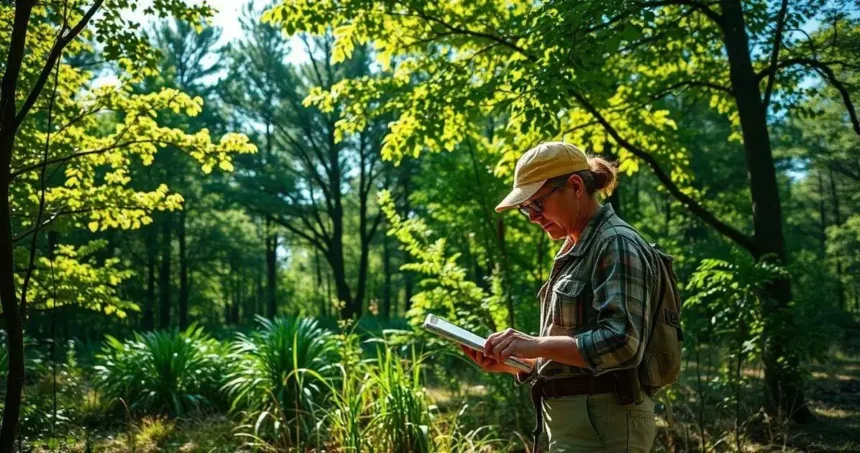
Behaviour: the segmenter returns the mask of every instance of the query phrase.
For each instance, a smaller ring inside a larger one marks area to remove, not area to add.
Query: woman
[[[656,299],[660,276],[659,259],[654,250],[627,224],[616,215],[610,204],[600,205],[596,193],[610,193],[616,186],[616,168],[605,160],[588,156],[572,145],[559,142],[545,142],[527,152],[517,162],[513,191],[495,208],[498,212],[515,207],[555,240],[565,240],[554,260],[549,279],[540,290],[540,335],[535,337],[510,329],[490,336],[482,353],[464,348],[464,352],[486,371],[513,373],[519,383],[532,382],[538,422],[535,432],[535,448],[541,428],[547,430],[550,452],[589,451],[613,452],[650,451],[655,433],[653,401],[639,387],[636,369],[641,362],[650,331],[650,308]],[[527,374],[503,363],[512,356],[531,360],[536,366]]]

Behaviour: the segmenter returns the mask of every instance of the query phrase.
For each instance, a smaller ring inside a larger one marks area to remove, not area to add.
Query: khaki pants
[[[650,452],[656,431],[653,400],[646,395],[642,404],[619,405],[614,394],[604,392],[603,394],[579,395],[556,398],[544,398],[543,405],[545,427],[549,440],[549,453],[586,452]]]

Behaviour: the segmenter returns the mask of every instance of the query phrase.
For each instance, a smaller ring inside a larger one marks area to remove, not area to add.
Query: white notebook
[[[459,327],[433,314],[428,314],[423,325],[424,328],[440,336],[478,351],[483,351],[484,345],[487,339]],[[510,357],[505,363],[527,373],[532,370],[532,365],[518,358]]]

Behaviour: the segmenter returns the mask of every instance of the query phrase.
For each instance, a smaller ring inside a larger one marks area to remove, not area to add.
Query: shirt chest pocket
[[[584,325],[584,316],[583,309],[586,302],[587,295],[585,289],[588,285],[588,281],[581,277],[568,275],[559,279],[552,288],[551,303],[550,311],[553,324],[560,327],[569,328],[575,328]]]

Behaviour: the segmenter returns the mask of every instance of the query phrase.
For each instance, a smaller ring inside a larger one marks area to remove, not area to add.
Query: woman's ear
[[[568,186],[570,187],[574,194],[575,198],[579,198],[584,190],[584,183],[581,177],[575,174],[571,174],[567,182]]]

